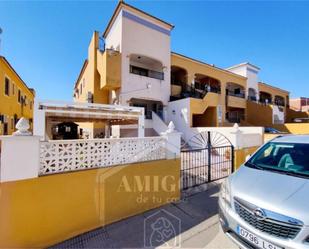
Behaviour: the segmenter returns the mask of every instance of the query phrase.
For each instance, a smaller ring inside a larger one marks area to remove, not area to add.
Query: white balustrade
[[[55,140],[40,142],[40,166],[39,175],[53,174],[62,172],[87,169],[103,167],[147,161],[165,159],[166,157],[166,139],[162,137],[145,137],[143,138],[131,138],[109,139],[74,140]]]

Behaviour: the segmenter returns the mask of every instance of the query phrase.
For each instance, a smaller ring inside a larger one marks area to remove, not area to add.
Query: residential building
[[[284,123],[286,118],[286,109],[289,102],[289,92],[266,84],[259,81],[258,75],[260,68],[247,62],[224,69],[171,51],[170,44],[173,25],[120,1],[117,6],[102,36],[98,32],[94,32],[88,50],[88,58],[84,63],[74,88],[74,101],[96,103],[130,105],[145,108],[145,136],[155,135],[161,131],[162,126],[172,121],[178,130],[185,134],[189,130],[194,127],[207,127],[232,126],[235,122],[244,125],[267,125]],[[128,125],[114,128],[119,129],[120,136],[133,136],[137,134],[136,127]],[[90,123],[86,126],[94,135],[100,132],[104,132],[105,124],[99,123]],[[261,114],[260,119],[255,113]]]
[[[0,55],[0,135],[9,135],[14,132],[17,121],[22,117],[29,119],[31,126],[32,124],[34,99],[35,93],[33,89],[29,88],[10,64],[6,58]]]
[[[296,98],[290,99],[289,104],[290,104],[290,108],[296,111],[307,112],[309,111],[309,98],[303,97],[299,97],[301,98]]]

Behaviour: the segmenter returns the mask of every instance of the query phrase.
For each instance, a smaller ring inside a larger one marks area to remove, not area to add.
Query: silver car
[[[250,157],[244,165],[238,170],[224,181],[222,185],[219,200],[219,204],[220,222],[224,232],[241,248],[284,249],[295,248],[300,249],[305,248],[309,249],[309,136],[294,136],[288,136],[278,137],[262,146],[255,154]]]

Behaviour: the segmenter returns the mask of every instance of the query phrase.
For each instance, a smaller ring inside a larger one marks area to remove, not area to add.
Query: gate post
[[[207,143],[208,157],[208,182],[211,182],[211,140],[210,133],[211,135],[210,131],[206,132],[208,133],[207,139]]]
[[[235,157],[235,156],[234,152],[235,154],[234,147],[235,146],[231,145],[231,155],[232,153],[231,158],[232,160],[231,165],[232,169],[231,167],[231,173],[235,172],[234,171]]]

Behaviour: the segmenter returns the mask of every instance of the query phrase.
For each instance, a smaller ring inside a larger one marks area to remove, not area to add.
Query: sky
[[[126,1],[130,4],[175,25],[171,38],[171,50],[223,68],[247,61],[261,68],[259,75],[259,80],[287,90],[291,92],[291,97],[309,96],[309,79],[306,75],[309,71],[309,1],[250,1],[161,1]],[[6,2],[0,1],[0,26],[3,32],[0,36],[1,41],[0,54],[6,57],[28,86],[36,89],[38,99],[72,100],[73,87],[83,63],[87,56],[87,49],[92,33],[96,30],[103,33],[118,1],[10,1]]]

